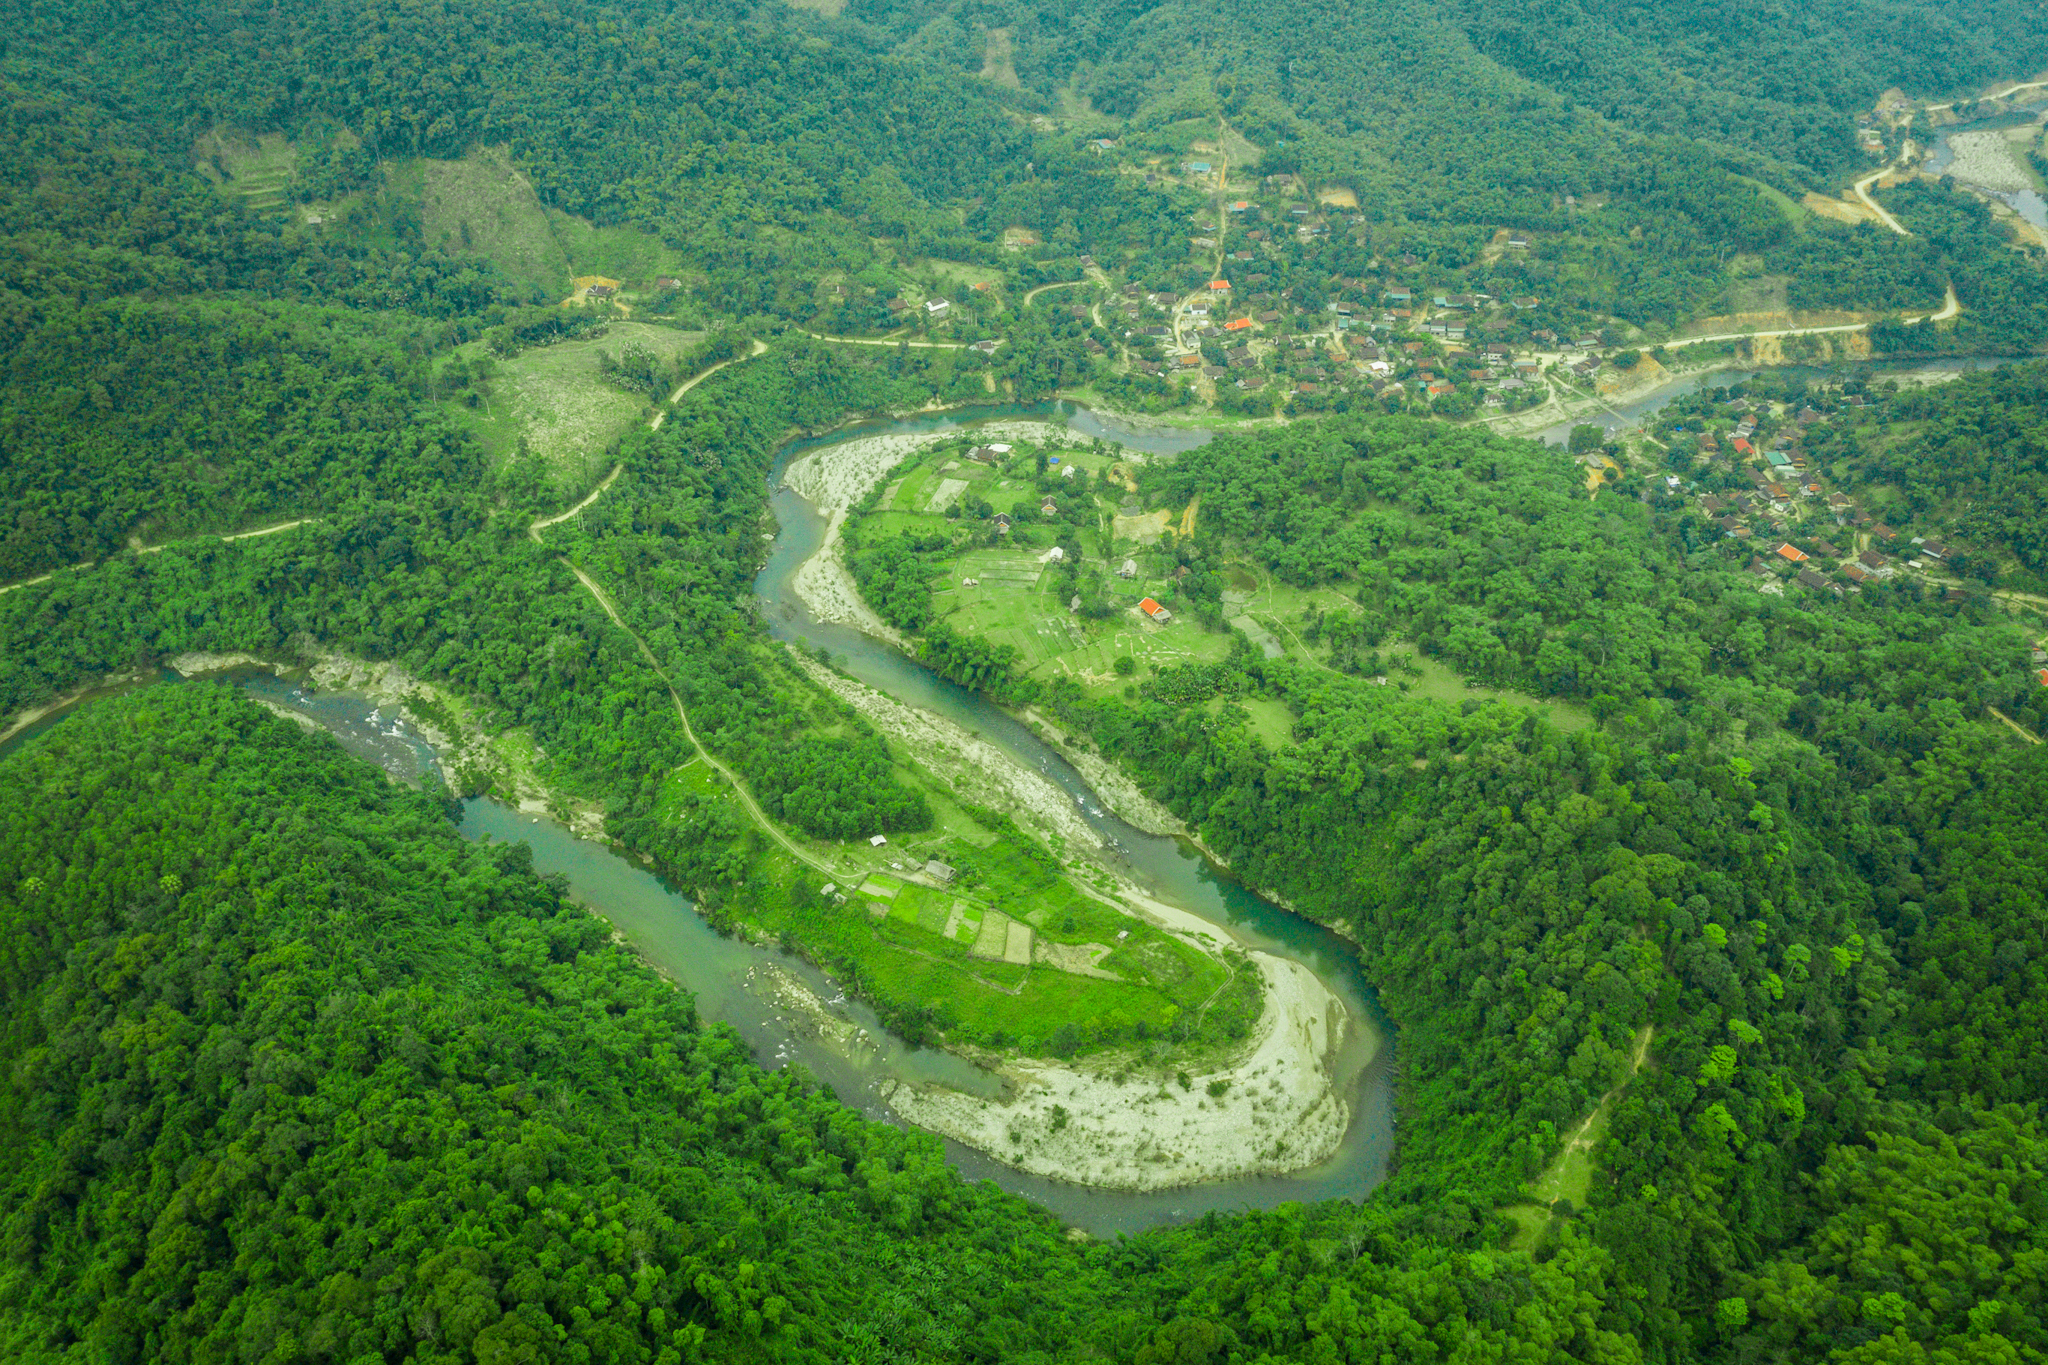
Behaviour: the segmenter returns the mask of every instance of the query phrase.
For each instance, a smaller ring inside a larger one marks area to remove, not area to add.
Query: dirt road
[[[747,356],[730,358],[710,367],[680,384],[669,397],[668,402],[671,406],[679,401],[686,393],[718,372],[740,361],[755,358],[766,353],[767,347],[764,342],[754,338]],[[650,429],[658,430],[664,422],[666,414],[665,410],[656,413],[650,424]],[[610,477],[616,477],[616,469],[599,491],[610,482]]]
[[[1868,192],[1870,186],[1895,169],[1888,165],[1855,182],[1853,189],[1858,199],[1889,228],[1902,237],[1912,235],[1890,213],[1880,206]]]
[[[1662,343],[1662,349],[1669,351],[1700,343],[1850,333],[1869,330],[1870,322],[1853,323],[1811,327],[1759,330],[1682,338]],[[1952,284],[1946,286],[1944,303],[1940,310],[1931,314],[1900,319],[1902,323],[1936,322],[1948,320],[1960,314],[1960,303]]]
[[[842,346],[908,346],[913,350],[966,350],[976,342],[914,342],[893,336],[826,336],[821,332],[805,332],[805,337],[822,342],[837,342]],[[1000,340],[996,341],[997,347],[1005,343]]]
[[[316,518],[299,518],[251,530],[215,536],[192,536],[151,546],[135,546],[134,551],[138,556],[160,553],[171,545],[190,540],[213,539],[230,542],[263,537],[284,532],[309,523]],[[54,571],[0,586],[0,594],[46,582],[54,575]],[[96,561],[86,561],[69,567],[76,570],[94,568]]]
[[[626,623],[609,593],[581,567],[571,563],[567,566],[616,627],[626,633],[669,693],[686,737],[700,759],[727,782],[748,814],[770,838],[799,861],[829,873],[833,869],[795,844],[765,813],[733,771],[708,752],[694,732],[679,693],[641,636]],[[541,544],[543,529],[570,519],[596,502],[615,483],[624,466],[616,464],[603,480],[572,508],[547,518],[538,519],[527,528],[530,538]],[[722,362],[680,385],[668,401],[676,402],[688,391],[724,367],[765,354],[767,347],[756,339],[749,355]],[[665,413],[657,413],[650,426],[657,429]]]
[[[1981,99],[1992,100],[2004,99],[2020,91],[2048,87],[2048,81],[2035,81],[2017,84],[2005,90],[1980,97]],[[1929,112],[1936,110],[1953,108],[1959,100],[1921,106],[1922,111]]]
[[[1990,713],[2030,744],[2037,745],[2043,743],[2040,738],[1995,707],[1986,706]]]
[[[709,752],[694,733],[685,707],[672,682],[640,635],[626,624],[609,594],[581,567],[570,564],[571,571],[599,604],[614,624],[631,638],[644,659],[669,692],[686,737],[701,760],[727,782],[749,815],[770,838],[799,861],[827,873],[834,871],[826,862],[811,855],[796,845],[760,807],[733,771]]]
[[[1023,297],[1023,304],[1028,306],[1040,295],[1048,291],[1093,282],[1084,276],[1084,278],[1071,281],[1057,281],[1038,286],[1028,291]]]

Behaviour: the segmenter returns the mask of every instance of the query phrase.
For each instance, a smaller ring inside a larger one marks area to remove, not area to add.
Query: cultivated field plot
[[[974,572],[963,572],[952,576],[952,590],[937,600],[954,628],[991,641],[1013,645],[1031,670],[1088,642],[1083,626],[1052,595],[1039,589],[1040,566],[1025,557],[1025,565],[986,564]],[[975,587],[962,586],[964,578],[976,579]]]
[[[1095,631],[1082,643],[1064,651],[1050,662],[1050,668],[1075,678],[1087,689],[1098,694],[1119,691],[1125,684],[1150,676],[1152,669],[1184,664],[1217,662],[1229,656],[1230,640],[1223,634],[1205,631],[1191,621],[1179,620],[1163,628],[1138,621],[1132,613],[1124,613],[1106,622],[1090,623]],[[1136,671],[1128,676],[1114,672],[1117,657],[1132,657]]]
[[[298,147],[279,134],[269,133],[254,137],[227,129],[216,129],[194,141],[195,168],[204,177],[241,196],[249,208],[257,212],[274,212],[287,207],[287,197],[294,177]]]

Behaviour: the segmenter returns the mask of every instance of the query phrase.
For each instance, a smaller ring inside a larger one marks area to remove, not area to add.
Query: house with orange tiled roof
[[[1139,608],[1147,617],[1160,624],[1165,624],[1171,621],[1170,611],[1154,599],[1148,596],[1139,603]]]
[[[1789,562],[1798,563],[1807,560],[1809,556],[1791,544],[1781,544],[1776,553]]]

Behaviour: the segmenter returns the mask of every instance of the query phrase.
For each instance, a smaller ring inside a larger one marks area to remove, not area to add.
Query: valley
[[[632,0],[149,9],[55,0],[10,25],[0,128],[0,868],[0,1350],[9,1360],[977,1362],[2030,1360],[2040,1355],[2048,974],[2048,253],[2039,213],[2047,32],[2023,1],[1828,0],[1779,15],[1681,3],[1647,20],[1592,8],[1204,0],[1080,11],[1035,0],[668,5]]]

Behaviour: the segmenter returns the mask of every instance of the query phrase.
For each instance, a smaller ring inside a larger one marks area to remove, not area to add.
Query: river
[[[2048,201],[2034,183],[2039,179],[2025,160],[2026,143],[2000,146],[1984,138],[1969,139],[1972,134],[1999,134],[2019,124],[2018,114],[2021,110],[2035,118],[2029,143],[2039,137],[2040,119],[2048,114],[2048,100],[2035,99],[1999,116],[1962,122],[1942,128],[1933,139],[1920,169],[1933,176],[1952,175],[1959,181],[2008,205],[2023,219],[2048,234]],[[1960,137],[1980,143],[1960,158],[1952,140]]]
[[[1135,451],[1172,454],[1208,440],[1201,431],[1139,432],[1063,403],[992,407],[901,421],[867,423],[785,446],[769,474],[780,530],[755,585],[762,613],[776,637],[826,647],[843,670],[902,701],[935,712],[975,732],[1079,799],[1075,810],[1105,838],[1111,867],[1156,897],[1219,925],[1241,944],[1307,965],[1344,1005],[1353,1023],[1335,1066],[1352,1119],[1345,1138],[1330,1160],[1292,1175],[1242,1178],[1149,1193],[1105,1190],[1024,1174],[948,1139],[948,1159],[968,1178],[993,1180],[1096,1236],[1108,1236],[1223,1211],[1367,1194],[1383,1177],[1394,1147],[1393,1036],[1349,945],[1331,932],[1246,891],[1181,842],[1140,831],[1107,812],[1098,796],[1057,752],[1002,710],[858,631],[812,620],[790,588],[795,571],[823,540],[824,524],[808,503],[780,485],[789,460],[812,449],[873,435],[932,433],[990,420],[1053,421]],[[715,932],[684,897],[625,856],[488,798],[465,802],[464,835],[529,843],[538,872],[565,876],[572,896],[620,929],[644,958],[694,994],[701,1016],[736,1028],[764,1067],[800,1064],[868,1118],[898,1123],[881,1098],[896,1082],[935,1083],[986,1096],[1001,1093],[1000,1079],[943,1050],[910,1048],[889,1033],[871,1011],[793,955]],[[415,783],[435,764],[433,751],[398,718],[349,693],[311,693],[293,681],[258,671],[237,674],[236,683],[260,699],[307,716],[396,780]],[[785,971],[853,1020],[862,1032],[852,1048],[826,1041],[808,1017],[779,1003],[772,982]]]
[[[1335,934],[1251,894],[1178,840],[1150,835],[1116,818],[1061,755],[1000,709],[863,634],[811,620],[790,590],[790,578],[822,540],[823,522],[803,499],[783,489],[772,496],[780,530],[756,584],[762,614],[775,636],[825,646],[844,670],[906,703],[936,712],[977,733],[1081,800],[1075,809],[1110,845],[1104,861],[1154,896],[1219,925],[1242,945],[1305,964],[1343,1004],[1352,1022],[1334,1069],[1351,1117],[1348,1133],[1331,1159],[1290,1176],[1240,1178],[1152,1193],[1105,1190],[1024,1174],[948,1139],[947,1157],[967,1179],[989,1179],[1099,1237],[1221,1212],[1367,1194],[1384,1176],[1394,1145],[1394,1035],[1362,974],[1354,949]],[[634,860],[490,798],[465,801],[461,828],[466,837],[527,842],[537,871],[566,878],[571,896],[619,929],[643,958],[694,994],[701,1017],[733,1026],[765,1068],[801,1065],[866,1117],[903,1126],[881,1097],[898,1082],[935,1083],[976,1094],[999,1095],[1004,1082],[952,1053],[908,1047],[821,973],[786,952],[716,933],[685,898]],[[224,678],[274,707],[301,715],[334,735],[350,753],[410,785],[438,768],[433,750],[396,714],[355,693],[313,691],[292,675],[240,668]],[[1140,452],[1172,453],[1206,442],[1203,431],[1137,432],[1069,404],[995,406],[903,421],[868,423],[790,444],[778,453],[769,480],[778,490],[789,459],[821,446],[878,434],[935,432],[989,420],[1052,421]],[[773,982],[785,972],[853,1021],[859,1032],[851,1046],[822,1037],[813,1019],[781,1002]]]
[[[821,446],[879,434],[926,434],[991,420],[1047,420],[1144,454],[1173,454],[1206,442],[1209,433],[1179,429],[1136,430],[1067,403],[985,407],[905,420],[869,423],[790,443],[778,453],[769,478],[779,530],[755,585],[762,615],[774,636],[827,649],[842,669],[902,702],[938,713],[978,734],[1080,799],[1077,810],[1103,837],[1116,870],[1154,895],[1218,925],[1244,945],[1305,964],[1343,1002],[1354,1024],[1337,1064],[1340,1091],[1352,1110],[1351,1126],[1335,1156],[1292,1176],[1245,1178],[1145,1194],[1102,1190],[1020,1173],[950,1140],[948,1157],[967,1179],[990,1179],[1099,1237],[1225,1211],[1366,1194],[1383,1178],[1394,1147],[1394,1035],[1364,978],[1354,949],[1333,933],[1251,894],[1179,841],[1147,834],[1116,818],[1060,754],[999,708],[855,630],[814,620],[791,590],[791,577],[821,542],[825,524],[808,503],[781,484],[790,459]],[[644,958],[694,994],[701,1017],[733,1026],[765,1067],[802,1066],[869,1118],[898,1123],[881,1098],[898,1081],[941,1084],[979,1094],[998,1094],[1000,1081],[948,1052],[907,1047],[820,973],[784,952],[714,932],[685,898],[627,857],[490,799],[466,801],[461,829],[467,837],[526,841],[539,872],[564,876],[574,899],[612,922]],[[245,669],[232,680],[256,697],[308,718],[399,781],[416,782],[436,763],[432,750],[397,717],[350,693],[312,693],[291,679]],[[784,971],[846,1015],[859,1031],[851,1046],[827,1044],[809,1017],[780,1003],[771,982]],[[1702,384],[1731,382],[1745,370],[1691,377],[1625,408],[1633,421]],[[60,714],[33,726],[22,739],[62,720]]]
[[[1710,369],[1676,377],[1624,402],[1604,406],[1539,431],[1535,438],[1552,445],[1565,446],[1574,427],[1593,424],[1607,434],[1634,428],[1678,398],[1707,389],[1737,385],[1760,375],[1762,368],[1754,365]],[[1902,375],[1963,374],[2014,362],[2011,356],[1963,356],[1923,360],[1881,361],[1853,360],[1825,366],[1797,365],[1768,367],[1772,375],[1810,382],[1837,382],[1853,374],[1873,380]]]

